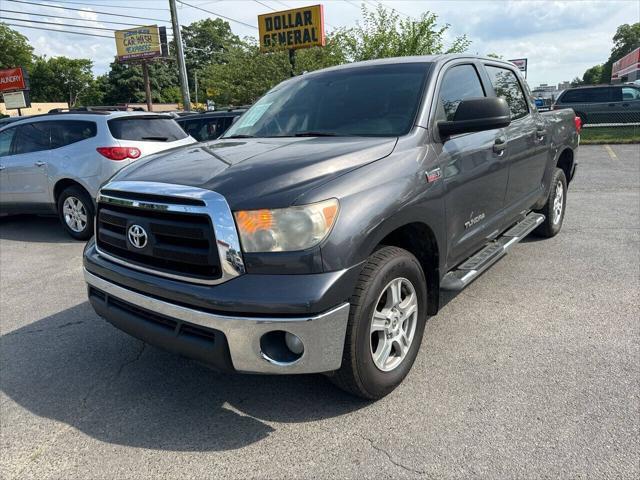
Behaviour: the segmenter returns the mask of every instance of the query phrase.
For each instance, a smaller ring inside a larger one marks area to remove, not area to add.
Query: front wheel
[[[363,268],[354,293],[350,301],[351,305],[341,368],[330,377],[333,383],[347,392],[368,399],[379,399],[391,392],[401,383],[411,369],[420,346],[425,325],[427,306],[426,302],[427,294],[425,277],[420,263],[409,251],[395,247],[383,247],[372,254]]]
[[[89,195],[80,186],[70,186],[63,191],[58,200],[58,213],[62,224],[69,235],[78,240],[87,240],[92,236],[94,224],[94,211],[93,204]]]
[[[537,212],[545,214],[545,219],[543,223],[538,226],[534,233],[543,237],[550,238],[558,234],[562,227],[566,207],[567,193],[567,182],[563,169],[556,168],[552,177],[550,192],[544,207]]]

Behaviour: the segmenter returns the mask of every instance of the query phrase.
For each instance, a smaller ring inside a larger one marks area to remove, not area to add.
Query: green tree
[[[88,59],[72,59],[65,57],[55,57],[47,58],[44,56],[35,58],[30,72],[31,96],[33,102],[68,102],[70,107],[75,106],[78,102],[80,96],[89,88],[93,81],[92,66],[92,61]]]
[[[570,82],[571,87],[576,87],[584,84],[583,80],[578,77],[576,77]]]
[[[350,61],[359,61],[387,57],[464,52],[469,46],[471,42],[463,35],[455,38],[449,46],[445,46],[445,37],[451,25],[445,24],[441,26],[437,26],[437,15],[429,11],[423,12],[418,19],[409,18],[401,19],[396,11],[386,9],[380,4],[375,10],[368,10],[363,4],[362,10],[363,22],[358,22],[356,27],[339,29],[336,35],[336,40],[342,44],[345,56]]]
[[[181,30],[185,52],[185,60],[189,82],[190,90],[195,90],[195,72],[201,70],[210,65],[215,64],[224,63],[226,52],[234,45],[238,44],[240,40],[232,31],[228,22],[218,18],[214,19],[209,18],[194,22],[187,26],[183,26]]]
[[[584,72],[582,80],[584,84],[591,85],[602,83],[608,83],[603,78],[603,65],[597,65],[588,69]]]
[[[110,66],[110,70],[106,75],[104,83],[104,95],[103,100],[105,104],[115,105],[125,103],[144,103],[146,97],[142,69],[139,65],[114,62]],[[158,103],[171,103],[179,101],[180,97],[175,95],[177,90],[179,92],[177,72],[177,68],[174,61],[169,60],[160,60],[149,63],[149,72],[152,101]]]
[[[289,62],[287,52],[261,53],[258,47],[253,39],[245,39],[232,47],[225,53],[225,63],[212,64],[204,68],[199,76],[199,80],[202,93],[201,98],[213,99],[218,105],[240,105],[252,103],[276,84],[289,77],[291,68]]]
[[[29,67],[33,60],[33,49],[29,44],[28,39],[23,35],[7,26],[6,24],[0,22],[0,68],[8,68],[22,66]]]

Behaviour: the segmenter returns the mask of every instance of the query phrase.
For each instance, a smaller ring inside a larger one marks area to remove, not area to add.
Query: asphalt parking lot
[[[582,146],[579,152],[580,168],[571,189],[563,233],[551,240],[527,239],[461,294],[442,298],[446,305],[427,325],[421,351],[409,377],[393,394],[375,403],[361,402],[337,390],[322,376],[274,377],[220,375],[190,361],[145,345],[113,328],[94,314],[86,299],[81,266],[82,244],[68,239],[55,218],[21,217],[0,219],[0,418],[1,432],[0,477],[8,479],[40,478],[412,478],[421,476],[443,478],[639,478],[640,469],[640,145]]]

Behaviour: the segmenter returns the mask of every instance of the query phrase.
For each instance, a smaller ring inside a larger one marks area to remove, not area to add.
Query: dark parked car
[[[591,86],[571,88],[563,91],[552,108],[555,110],[565,108],[572,108],[581,119],[583,124],[614,123],[625,123],[640,122],[640,87],[629,85],[605,85],[601,86]]]
[[[273,88],[243,115],[220,140],[156,154],[124,168],[102,187],[97,200],[96,236],[84,249],[84,269],[90,302],[98,314],[132,336],[226,371],[277,374],[326,373],[339,387],[365,398],[380,398],[394,389],[408,373],[417,355],[428,316],[438,313],[441,290],[461,290],[535,229],[543,238],[558,235],[564,219],[568,184],[574,176],[580,124],[571,110],[539,114],[523,79],[511,62],[461,55],[394,58],[349,64],[291,78]]]
[[[175,119],[186,132],[200,142],[212,140],[219,138],[232,124],[235,118],[243,114],[247,110],[245,109],[235,109],[204,113],[185,116]]]

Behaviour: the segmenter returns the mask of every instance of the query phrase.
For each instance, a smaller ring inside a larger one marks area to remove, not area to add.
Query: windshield
[[[431,65],[427,63],[406,63],[352,68],[302,76],[282,83],[270,91],[248,110],[226,133],[222,138],[255,137],[328,136],[399,136],[408,133],[413,124],[420,101],[426,75]]]

